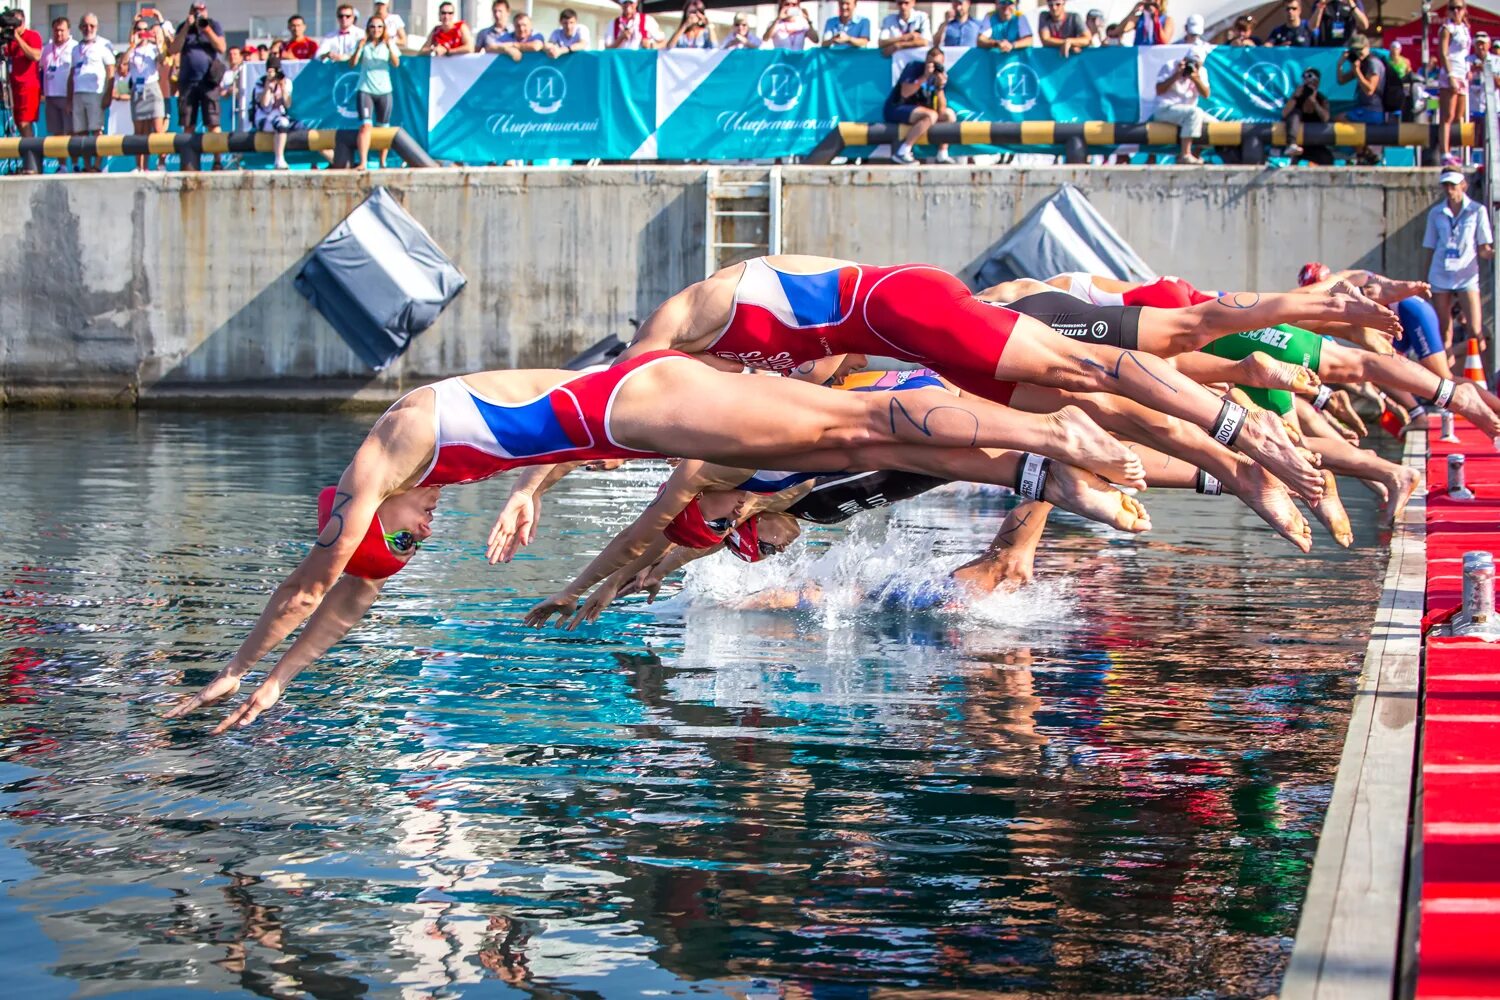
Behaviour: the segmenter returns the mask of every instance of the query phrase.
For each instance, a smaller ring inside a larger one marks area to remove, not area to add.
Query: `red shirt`
[[[287,41],[283,46],[283,53],[287,58],[303,60],[315,58],[319,48],[319,41],[304,35],[302,38],[292,41]]]
[[[10,61],[10,76],[14,90],[41,89],[41,77],[38,60],[32,58],[25,53],[18,41],[13,41],[5,47],[4,54]],[[36,30],[24,29],[19,35],[39,51],[43,43],[41,36]]]
[[[456,21],[452,29],[446,30],[439,28],[434,30],[431,37],[431,45],[436,46],[442,46],[448,49],[456,48],[463,43],[463,21]]]

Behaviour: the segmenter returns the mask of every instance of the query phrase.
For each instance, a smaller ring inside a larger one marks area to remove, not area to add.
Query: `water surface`
[[[369,422],[359,417],[0,413],[0,567],[0,949],[12,997],[245,991],[266,996],[831,997],[1002,995],[1262,996],[1274,992],[1285,964],[1384,563],[1371,497],[1346,483],[1358,545],[1300,558],[1229,499],[1148,493],[1157,529],[1143,541],[1059,518],[1039,562],[1044,584],[957,615],[920,614],[857,600],[862,590],[936,575],[988,540],[1008,502],[991,495],[937,494],[861,520],[853,533],[819,529],[786,557],[752,567],[716,556],[664,610],[626,604],[577,634],[523,630],[519,614],[564,581],[636,511],[662,473],[651,466],[568,480],[544,505],[543,538],[511,568],[485,566],[481,546],[507,481],[447,491],[431,542],[364,623],[255,728],[218,739],[205,735],[217,712],[181,723],[160,720],[162,707],[218,670],[313,533],[315,490],[334,480]],[[728,605],[760,586],[811,579],[830,589],[824,606],[796,612],[740,612]]]

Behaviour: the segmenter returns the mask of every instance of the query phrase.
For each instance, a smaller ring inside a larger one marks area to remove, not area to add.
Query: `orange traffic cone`
[[[1480,356],[1478,338],[1470,337],[1467,344],[1467,352],[1463,370],[1463,377],[1489,388]]]

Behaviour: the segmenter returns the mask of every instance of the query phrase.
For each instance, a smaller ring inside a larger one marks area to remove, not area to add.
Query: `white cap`
[[[1461,171],[1449,169],[1442,172],[1439,177],[1439,184],[1460,184],[1465,182],[1465,177]]]
[[[1187,16],[1185,23],[1185,34],[1202,34],[1204,27],[1204,17],[1200,14],[1195,13]]]

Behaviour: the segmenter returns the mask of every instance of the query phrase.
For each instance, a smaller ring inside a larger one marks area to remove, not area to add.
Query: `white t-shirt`
[[[775,22],[769,40],[773,48],[800,51],[806,46],[808,32],[811,26],[806,19],[798,11],[790,20],[784,21],[779,19]]]
[[[114,63],[114,53],[111,44],[103,38],[97,37],[91,42],[79,41],[72,55],[74,87],[74,93],[103,94],[105,89],[105,80]]]
[[[43,44],[41,58],[44,93],[46,97],[67,97],[69,77],[72,71],[72,58],[78,42],[71,37],[60,46],[49,40]]]
[[[1455,290],[1477,283],[1479,275],[1478,246],[1495,243],[1490,221],[1484,207],[1466,196],[1456,218],[1449,210],[1447,199],[1443,199],[1428,212],[1423,242],[1423,247],[1434,251],[1428,277],[1429,284],[1439,290]]]
[[[1164,92],[1157,94],[1158,106],[1195,106],[1200,96],[1196,86],[1191,78],[1183,78],[1177,61],[1173,61],[1162,67],[1157,79],[1158,84],[1172,78],[1172,85]]]
[[[914,32],[931,40],[932,34],[927,15],[923,11],[914,9],[910,20],[902,19],[899,13],[888,14],[882,21],[879,36],[880,40],[892,39],[907,33]]]
[[[394,40],[400,32],[404,31],[406,27],[404,20],[400,15],[389,11],[383,16],[386,28],[386,38]]]
[[[158,80],[160,51],[155,42],[142,42],[131,51],[128,72],[132,88],[143,86],[147,82]]]
[[[643,35],[658,42],[664,41],[665,36],[654,17],[648,14],[638,14],[630,20],[629,28],[634,32],[629,38],[617,47],[623,49],[639,49]],[[609,41],[614,43],[626,20],[623,16],[611,20],[609,30]]]
[[[748,32],[741,41],[732,31],[721,41],[720,48],[729,49],[747,49],[760,47],[761,41],[759,37],[753,30]]]
[[[571,37],[564,34],[562,27],[554,28],[547,39],[550,44],[572,48],[580,44],[587,48],[590,44],[590,35],[588,27],[580,22],[575,25],[575,32]]]
[[[350,28],[327,35],[323,38],[319,46],[317,58],[329,53],[338,58],[347,60],[354,52],[364,33],[354,28]]]

